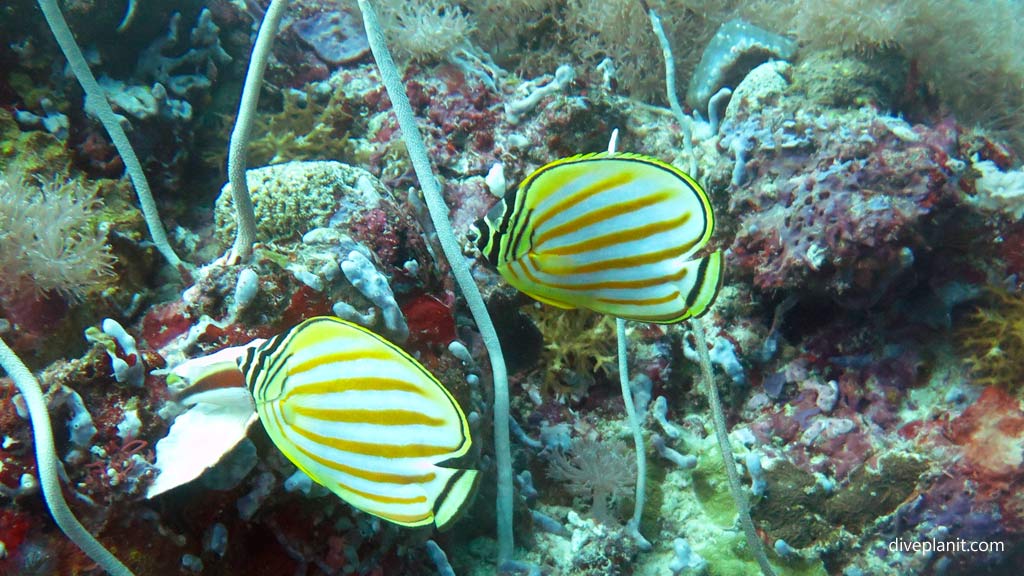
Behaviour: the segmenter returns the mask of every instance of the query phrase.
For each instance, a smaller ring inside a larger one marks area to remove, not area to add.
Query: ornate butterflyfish
[[[453,395],[422,365],[396,345],[369,330],[337,318],[319,317],[307,320],[247,351],[236,361],[254,401],[258,416],[275,445],[302,471],[358,509],[403,526],[435,525],[442,529],[454,520],[473,494],[478,472],[462,464],[472,445],[468,420]]]
[[[561,308],[586,308],[609,315],[646,322],[673,323],[703,314],[715,300],[721,283],[723,262],[720,250],[697,258],[713,233],[714,217],[708,196],[695,180],[670,164],[643,155],[623,153],[597,153],[564,158],[538,168],[472,227],[470,232],[482,254],[511,285],[535,299]]]

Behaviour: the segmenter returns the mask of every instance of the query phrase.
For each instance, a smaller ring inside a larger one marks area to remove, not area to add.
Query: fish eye
[[[471,242],[476,243],[481,236],[480,231],[476,224],[471,224],[466,234],[466,238]]]
[[[494,205],[488,212],[484,220],[486,222],[496,223],[501,220],[506,210],[507,205],[504,199]]]

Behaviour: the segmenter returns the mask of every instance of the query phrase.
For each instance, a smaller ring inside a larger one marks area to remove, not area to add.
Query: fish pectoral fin
[[[526,292],[527,295],[540,302],[554,307],[567,310],[576,308],[576,306],[563,302],[542,296],[532,292]]]

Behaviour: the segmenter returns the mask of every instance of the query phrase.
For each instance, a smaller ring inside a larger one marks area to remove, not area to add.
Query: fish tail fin
[[[455,521],[463,515],[473,499],[479,482],[479,471],[472,469],[451,469],[452,473],[435,501],[434,508],[434,520],[438,529],[443,531],[450,527]]]
[[[702,316],[712,305],[717,297],[723,281],[723,269],[724,263],[721,251],[716,251],[699,259],[688,261],[682,264],[685,273],[682,278],[679,285],[680,293],[684,295],[682,313],[670,317],[652,318],[643,318],[644,321],[662,324],[671,324],[681,322],[691,318]]]
[[[689,286],[686,298],[687,312],[679,321],[689,318],[702,316],[712,305],[717,297],[724,279],[724,261],[721,251],[716,251],[700,259],[694,261],[690,264],[694,266],[696,274],[695,278]]]

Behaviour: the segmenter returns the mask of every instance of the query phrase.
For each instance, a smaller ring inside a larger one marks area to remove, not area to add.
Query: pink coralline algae
[[[456,327],[451,305],[445,303],[430,294],[419,294],[408,299],[401,307],[409,326],[411,344],[419,346],[446,346],[456,338]]]
[[[151,308],[142,321],[142,337],[152,348],[161,348],[179,336],[187,332],[194,320],[184,304],[178,300],[157,305]]]
[[[764,289],[801,288],[833,297],[848,307],[859,308],[875,304],[920,255],[929,251],[939,230],[936,223],[957,198],[955,153],[957,130],[952,124],[910,127],[903,122],[867,111],[841,116],[823,115],[784,120],[788,116],[774,109],[731,126],[734,139],[748,138],[754,147],[744,169],[753,175],[733,193],[729,209],[740,219],[731,249],[734,265],[752,275],[755,285]]]
[[[975,484],[976,499],[998,503],[1004,526],[1019,531],[1024,530],[1024,480],[1020,472],[1024,463],[1024,415],[1019,400],[1001,388],[989,387],[984,390],[979,398],[958,417],[949,423],[947,433],[952,441],[963,448],[963,457],[958,465]]]
[[[352,222],[349,229],[353,237],[362,241],[385,262],[398,266],[402,264],[398,259],[398,252],[402,247],[402,240],[398,234],[403,231],[397,229],[394,216],[383,209],[375,208],[366,211],[359,219]]]
[[[369,54],[369,46],[359,18],[344,8],[339,10],[325,10],[299,20],[294,26],[294,30],[301,40],[312,48],[320,59],[332,66],[349,63],[362,59]]]
[[[486,173],[496,158],[495,134],[501,131],[500,95],[479,77],[468,77],[459,69],[450,65],[442,65],[429,75],[423,74],[413,65],[407,72],[407,90],[413,110],[430,121],[423,124],[424,137],[431,158],[446,172],[463,176]],[[393,158],[388,154],[396,143],[397,122],[390,114],[390,102],[380,87],[373,89],[361,97],[373,114],[382,114],[379,127],[371,138],[377,148],[371,158],[372,169],[388,185],[398,189],[414,183],[411,172],[393,175],[385,164]],[[457,195],[452,195],[452,200],[457,202]]]

